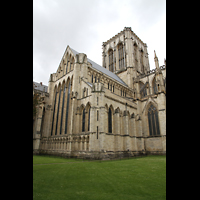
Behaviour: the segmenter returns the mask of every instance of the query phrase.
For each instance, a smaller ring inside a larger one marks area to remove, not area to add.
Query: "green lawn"
[[[93,162],[71,159],[60,158],[45,156],[33,156],[33,200],[112,200],[160,200],[166,199],[166,156],[151,156],[139,158],[133,158],[128,160],[106,161],[93,161]],[[45,164],[43,165],[37,165],[39,164]]]

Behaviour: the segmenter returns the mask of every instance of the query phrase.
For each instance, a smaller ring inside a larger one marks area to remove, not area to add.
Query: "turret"
[[[154,49],[154,57],[155,65],[157,70],[159,69],[159,65],[158,56],[157,58],[156,53]]]

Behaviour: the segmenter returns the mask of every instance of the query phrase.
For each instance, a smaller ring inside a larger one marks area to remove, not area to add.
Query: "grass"
[[[33,200],[126,200],[161,200],[166,199],[166,156],[151,156],[139,158],[134,158],[127,160],[103,161],[101,162],[97,161],[91,162],[73,159],[69,159],[44,156],[33,156]],[[43,165],[37,165],[39,164],[45,164]]]

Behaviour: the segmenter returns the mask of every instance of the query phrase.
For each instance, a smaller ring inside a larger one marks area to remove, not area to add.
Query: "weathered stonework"
[[[33,121],[33,152],[35,153],[59,155],[67,157],[76,157],[96,159],[122,158],[147,153],[166,154],[166,65],[159,67],[158,59],[155,53],[155,69],[150,71],[147,49],[147,45],[140,40],[130,27],[125,27],[125,29],[107,41],[103,42],[102,67],[87,58],[86,54],[77,52],[68,46],[67,47],[56,72],[50,75],[48,89],[37,107],[37,114]],[[34,93],[39,92],[34,87]]]

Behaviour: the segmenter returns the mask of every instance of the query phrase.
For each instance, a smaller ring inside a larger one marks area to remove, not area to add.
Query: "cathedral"
[[[33,82],[33,99],[37,94],[38,100],[36,107],[36,113],[33,117],[33,154],[47,154],[58,155],[66,157],[71,157],[107,159],[145,154],[166,154],[166,61],[164,66],[159,66],[159,61],[154,50],[155,69],[150,70],[147,46],[132,30],[130,26],[126,28],[102,44],[102,66],[89,59],[86,54],[78,52],[69,46],[67,46],[56,72],[50,75],[48,87],[39,83]]]

